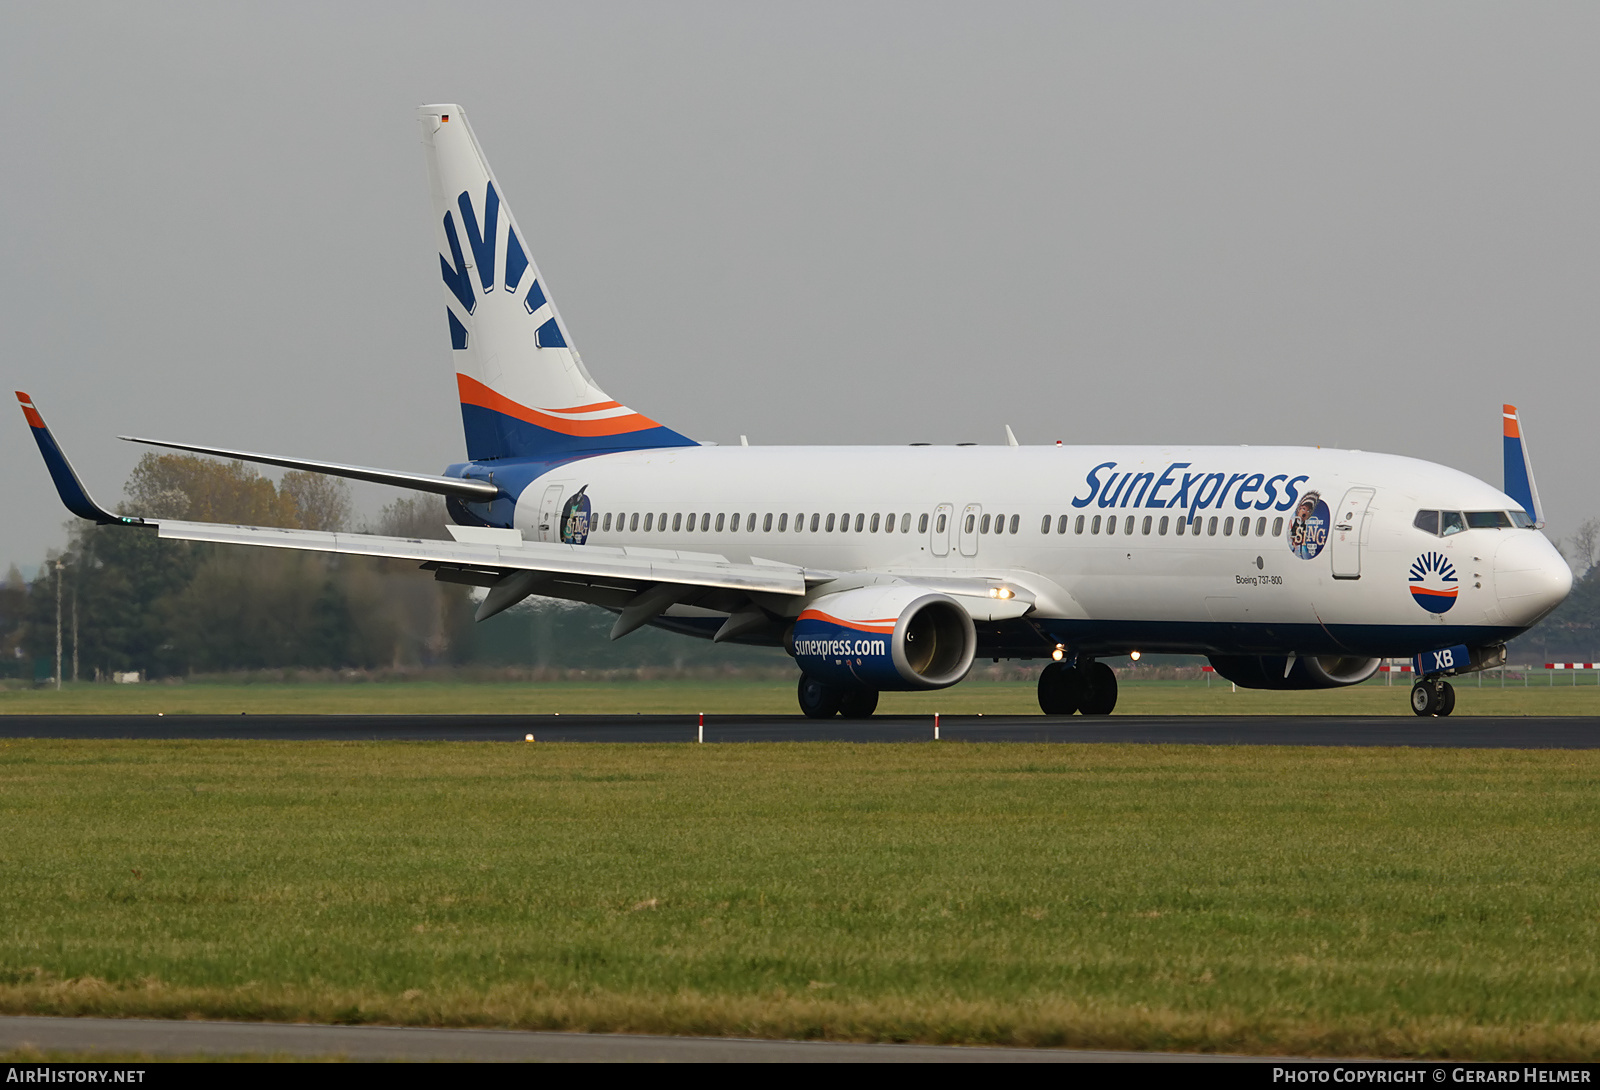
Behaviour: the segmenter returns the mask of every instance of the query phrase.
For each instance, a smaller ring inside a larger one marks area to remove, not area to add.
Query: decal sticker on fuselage
[[[581,545],[585,544],[591,529],[591,505],[586,493],[586,484],[564,505],[560,523],[560,536],[563,543]]]
[[[1296,557],[1309,560],[1318,556],[1327,542],[1331,519],[1328,505],[1321,499],[1319,491],[1311,490],[1299,499],[1291,524],[1288,540],[1290,550]]]

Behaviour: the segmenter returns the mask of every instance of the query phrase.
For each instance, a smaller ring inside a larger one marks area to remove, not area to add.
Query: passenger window
[[[1133,533],[1134,529],[1135,517],[1130,515],[1125,518],[1124,533],[1130,535]]]
[[[1223,527],[1223,536],[1230,536],[1233,532],[1235,519],[1231,515],[1225,519]]]
[[[1251,527],[1251,521],[1249,517],[1242,517],[1240,521],[1239,531],[1241,536],[1249,536]]]
[[[1051,516],[1047,514],[1043,516],[1041,527],[1041,534],[1049,534],[1052,520]]]
[[[725,513],[718,513],[715,522],[715,531],[720,533],[724,530],[726,517]]]
[[[602,532],[608,532],[611,528],[612,515],[608,512],[604,517],[602,525]]]
[[[1186,533],[1187,527],[1187,516],[1180,515],[1177,519],[1175,528],[1177,536],[1182,536]]]
[[[780,514],[778,522],[778,532],[785,532],[787,528],[788,520],[787,512],[783,514]]]
[[[652,529],[653,521],[654,517],[652,513],[645,513],[644,530],[647,532]]]
[[[1218,518],[1215,516],[1210,517],[1207,529],[1208,531],[1208,536],[1215,536],[1218,528]]]
[[[1258,537],[1265,535],[1266,527],[1266,517],[1264,516],[1257,519],[1255,532]]]
[[[835,525],[835,515],[831,513],[827,515],[826,524],[826,532],[833,532]]]
[[[1413,522],[1414,527],[1430,534],[1438,535],[1439,531],[1439,512],[1435,510],[1423,510],[1417,512]]]
[[[1014,535],[1019,532],[1020,515],[1013,514],[1010,519],[1009,526],[1009,533]]]
[[[814,513],[811,515],[810,526],[810,532],[817,532],[820,518],[820,513]],[[831,516],[829,522],[830,530],[831,528]]]
[[[682,515],[680,512],[673,515],[673,532],[677,532],[681,529]],[[662,524],[664,528],[666,516],[662,515]]]
[[[747,532],[755,532],[757,516],[755,513],[749,513],[746,518],[746,526],[745,528]]]
[[[870,522],[870,532],[879,532],[881,521],[881,516],[875,512],[871,517]]]
[[[629,528],[630,532],[638,532],[640,517],[638,513],[632,513],[629,519]]]
[[[1159,519],[1158,530],[1159,536],[1166,536],[1169,528],[1169,516],[1163,516]]]
[[[979,534],[988,534],[991,523],[993,517],[987,514],[982,517],[981,526],[979,530]]]
[[[965,527],[963,532],[969,534],[973,532],[975,521],[975,516],[971,514],[967,514],[965,521]]]
[[[1070,515],[1063,515],[1059,517],[1057,525],[1057,534],[1064,535],[1067,533]]]
[[[1466,527],[1460,512],[1450,511],[1440,511],[1440,536],[1447,536],[1464,531]]]
[[[847,513],[840,516],[840,532],[848,532],[850,527],[850,515]]]
[[[925,512],[919,517],[918,524],[918,533],[926,533],[928,528],[929,517]]]
[[[1272,536],[1276,538],[1282,535],[1284,519],[1280,516],[1275,518],[1273,523]]]
[[[941,513],[937,520],[936,533],[943,534],[946,530],[947,516]]]
[[[658,531],[663,532],[667,531],[668,521],[668,515],[665,511],[659,514],[657,525]]]
[[[1147,515],[1143,519],[1141,530],[1142,535],[1146,536],[1150,535],[1152,528],[1153,520],[1152,516]]]
[[[1076,519],[1074,529],[1074,534],[1083,534],[1085,523],[1085,516],[1079,515]],[[1098,521],[1097,519],[1095,529],[1098,530]]]
[[[701,523],[700,528],[703,533],[709,530],[711,521],[711,513],[704,513],[701,517]]]
[[[911,524],[911,517],[910,513],[903,513],[900,522],[900,532],[904,534],[909,532]]]
[[[858,513],[855,517],[854,531],[858,533],[862,532],[866,515]]]
[[[762,523],[762,528],[763,532],[771,532],[773,527],[773,516],[770,512],[764,515]]]
[[[1111,535],[1116,533],[1118,520],[1117,516],[1107,516],[1106,523],[1105,534]]]
[[[1090,532],[1092,536],[1100,533],[1102,520],[1101,516],[1096,515],[1093,518]]]

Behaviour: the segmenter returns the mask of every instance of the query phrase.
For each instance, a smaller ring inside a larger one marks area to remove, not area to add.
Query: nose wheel
[[[1455,694],[1452,686],[1441,678],[1421,679],[1413,686],[1410,696],[1411,708],[1416,715],[1422,716],[1448,717],[1455,707]]]

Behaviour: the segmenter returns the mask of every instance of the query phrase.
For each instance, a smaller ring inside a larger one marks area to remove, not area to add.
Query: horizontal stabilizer
[[[122,440],[238,460],[343,477],[481,502],[492,500],[500,493],[499,487],[487,482],[459,478],[381,469],[206,446],[119,435]]]
[[[1519,503],[1537,528],[1544,525],[1543,510],[1539,498],[1529,455],[1516,406],[1503,405],[1503,420],[1504,492]]]
[[[81,482],[29,396],[18,390],[16,395],[62,501],[72,514],[101,524],[120,523],[137,525],[143,523],[142,519],[116,516],[106,511],[95,502]]]

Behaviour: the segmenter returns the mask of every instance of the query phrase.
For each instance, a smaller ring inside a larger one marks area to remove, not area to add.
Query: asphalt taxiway
[[[28,1049],[46,1053],[104,1053],[158,1057],[191,1056],[337,1058],[368,1061],[593,1062],[815,1062],[832,1063],[981,1062],[1147,1062],[1242,1061],[1252,1057],[1186,1054],[691,1037],[472,1029],[132,1019],[0,1016],[0,1051]]]
[[[1300,716],[1052,718],[1038,715],[940,716],[939,736],[942,741],[1318,746],[1394,746],[1527,749],[1600,748],[1600,717],[1461,717],[1457,718]],[[156,716],[0,715],[0,738],[459,741],[545,742],[676,743],[695,741],[699,730],[697,715],[186,715]],[[705,716],[703,738],[706,743],[834,741],[879,743],[933,740],[933,716],[877,716],[864,720],[811,720],[801,716]]]

